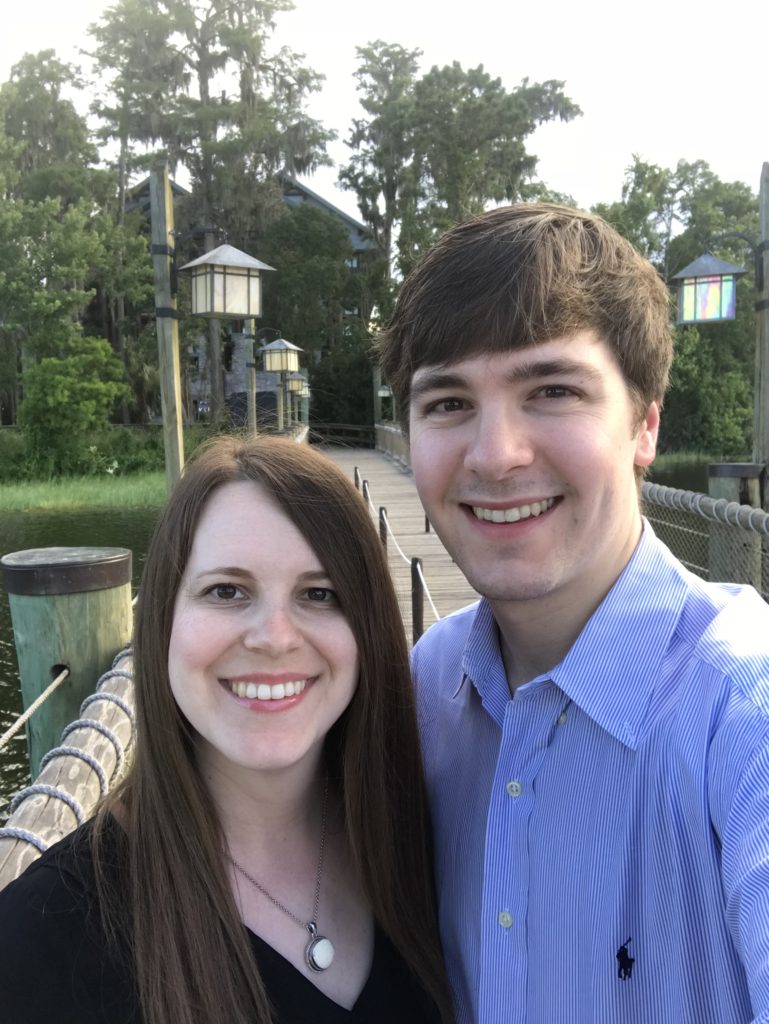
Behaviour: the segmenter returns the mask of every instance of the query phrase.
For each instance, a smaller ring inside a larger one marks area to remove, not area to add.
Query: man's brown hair
[[[495,354],[592,329],[614,352],[640,420],[652,401],[661,400],[666,390],[673,349],[668,289],[653,267],[602,218],[572,208],[548,204],[523,204],[495,209],[447,231],[403,282],[391,322],[378,341],[382,369],[393,390],[402,421],[407,426],[411,382],[415,371],[424,366],[447,365],[481,353]]]

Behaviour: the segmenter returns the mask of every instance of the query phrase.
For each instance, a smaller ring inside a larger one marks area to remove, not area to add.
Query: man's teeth
[[[542,501],[507,509],[492,509],[473,506],[472,510],[477,519],[495,523],[514,523],[520,520],[538,516],[553,506],[556,498],[549,498]]]
[[[234,682],[230,683],[231,692],[238,697],[264,701],[277,700],[301,694],[307,685],[307,678],[273,685],[241,682]]]

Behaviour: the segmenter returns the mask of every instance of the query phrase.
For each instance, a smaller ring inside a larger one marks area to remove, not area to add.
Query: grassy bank
[[[0,511],[23,511],[32,509],[88,507],[160,507],[166,499],[166,485],[164,472],[150,472],[128,476],[98,476],[12,483],[3,483],[0,487]]]

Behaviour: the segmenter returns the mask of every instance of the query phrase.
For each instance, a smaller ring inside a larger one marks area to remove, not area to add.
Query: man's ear
[[[660,401],[654,400],[648,407],[636,435],[636,444],[634,464],[640,467],[647,467],[652,464],[656,455],[656,449],[660,420]]]

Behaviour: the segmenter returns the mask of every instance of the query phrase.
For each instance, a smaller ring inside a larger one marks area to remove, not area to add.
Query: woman
[[[219,438],[190,463],[162,515],[148,553],[137,612],[135,649],[138,744],[129,776],[106,800],[95,820],[47,852],[0,895],[0,1018],[7,1024],[58,1021],[145,1024],[298,1024],[304,1022],[450,1021],[451,1013],[437,935],[417,732],[402,625],[382,549],[363,502],[334,464],[305,448],[279,440]]]

